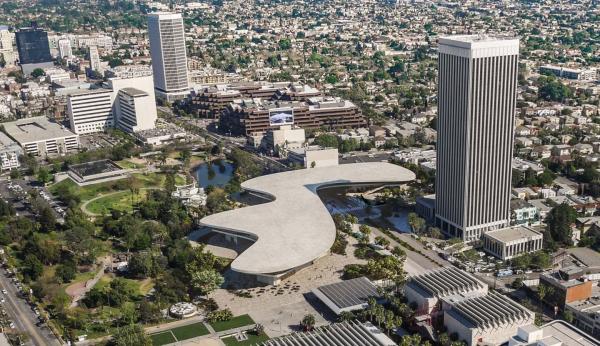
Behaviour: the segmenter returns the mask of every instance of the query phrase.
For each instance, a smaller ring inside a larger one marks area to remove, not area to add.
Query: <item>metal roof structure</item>
[[[439,270],[432,271],[409,278],[407,285],[416,286],[421,289],[436,297],[443,297],[477,290],[485,288],[487,286],[472,275],[455,267],[446,267]]]
[[[306,333],[298,333],[269,340],[262,343],[262,346],[358,346],[393,346],[397,345],[376,327],[369,323],[360,324],[355,322],[345,322],[343,323],[337,323],[322,327]]]
[[[464,322],[471,327],[483,329],[496,328],[509,324],[518,324],[532,319],[532,312],[508,298],[502,295],[491,292],[484,296],[464,300],[453,305],[449,313],[455,318]]]
[[[337,314],[343,311],[350,311],[364,308],[364,306],[368,303],[368,299],[372,297],[378,297],[377,288],[366,276],[322,286],[314,289],[311,291],[332,310]]]
[[[394,164],[379,162],[369,162],[296,170],[260,176],[243,182],[242,187],[245,191],[267,197],[270,202],[227,211],[207,216],[200,220],[200,224],[218,232],[247,238],[256,241],[231,263],[231,269],[237,272],[256,275],[278,275],[306,265],[328,253],[335,239],[336,229],[330,213],[318,195],[318,190],[330,186],[381,185],[394,185],[415,180],[415,175],[412,171]]]

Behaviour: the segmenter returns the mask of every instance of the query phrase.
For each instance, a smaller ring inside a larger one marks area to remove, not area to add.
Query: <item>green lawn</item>
[[[86,208],[88,211],[96,214],[109,213],[111,209],[124,212],[132,212],[132,200],[130,191],[123,191],[116,193],[112,194],[95,200],[89,203]],[[134,203],[138,202],[145,199],[148,192],[148,190],[140,190],[134,197]]]
[[[176,342],[176,341],[172,334],[170,330],[167,331],[150,335],[150,337],[154,346],[160,346]]]
[[[224,331],[245,326],[255,324],[253,320],[249,315],[245,314],[240,316],[235,317],[228,321],[224,321],[211,323],[211,325],[216,332]]]
[[[265,334],[264,333],[261,335],[257,335],[249,331],[246,335],[248,336],[248,339],[244,341],[238,342],[235,338],[235,336],[233,336],[221,339],[227,346],[249,346],[258,344],[265,341],[269,340],[269,337]]]
[[[192,324],[188,325],[171,329],[172,333],[174,334],[178,341],[189,339],[209,334],[209,332],[202,322]]]

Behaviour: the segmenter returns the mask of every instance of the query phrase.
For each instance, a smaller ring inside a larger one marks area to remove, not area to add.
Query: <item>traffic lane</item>
[[[4,274],[0,276],[0,284],[7,292],[4,296],[6,300],[5,304],[7,304],[7,311],[15,324],[20,330],[24,332],[29,336],[31,345],[60,345],[57,343],[52,343],[52,340],[47,338],[39,328],[35,324],[37,321],[37,317],[30,308],[28,304],[22,299],[18,297],[18,291],[14,284]]]

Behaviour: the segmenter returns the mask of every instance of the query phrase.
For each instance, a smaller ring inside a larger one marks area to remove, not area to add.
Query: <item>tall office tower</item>
[[[155,88],[157,97],[170,101],[183,98],[188,95],[190,90],[188,80],[186,51],[183,20],[180,14],[159,12],[148,14],[148,29],[149,37]]]
[[[102,72],[101,60],[100,59],[99,52],[97,46],[89,46],[88,48],[88,52],[90,63],[90,70],[93,71]]]
[[[486,231],[506,226],[510,218],[511,172],[519,47],[519,39],[470,35],[439,38],[438,132],[436,180],[436,224],[447,234],[468,242],[479,239]]]
[[[14,66],[16,60],[16,56],[13,48],[14,34],[10,32],[7,26],[0,26],[0,54],[4,59],[5,67],[10,67]]]
[[[16,40],[19,57],[19,61],[24,74],[27,75],[37,68],[47,68],[53,66],[52,58],[50,51],[47,33],[41,29],[33,28],[21,28],[16,34]]]
[[[62,58],[69,59],[73,56],[72,51],[71,44],[70,40],[66,38],[63,38],[58,41],[58,42],[59,57]]]

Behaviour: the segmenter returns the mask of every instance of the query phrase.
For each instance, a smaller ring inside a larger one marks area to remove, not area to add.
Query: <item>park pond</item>
[[[205,188],[209,186],[214,186],[223,187],[230,181],[233,176],[235,168],[234,163],[224,160],[215,160],[208,163],[203,163],[197,166],[194,170],[194,174],[197,180],[199,186]]]

